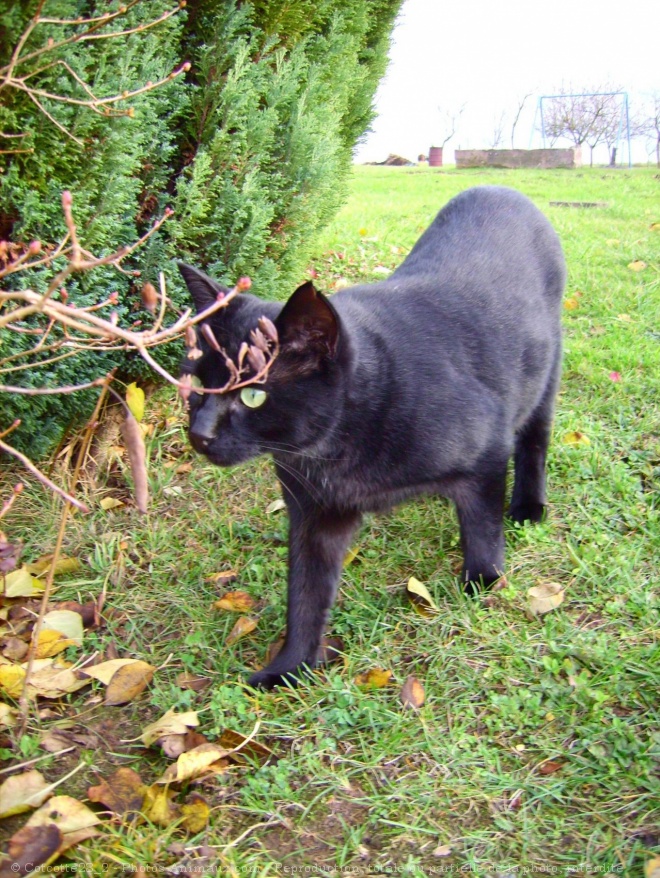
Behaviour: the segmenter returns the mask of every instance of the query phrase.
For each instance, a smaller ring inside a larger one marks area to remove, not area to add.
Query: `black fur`
[[[437,493],[454,500],[458,513],[464,562],[463,579],[469,589],[489,586],[504,572],[504,527],[506,463],[514,454],[515,480],[509,513],[515,521],[540,521],[545,509],[545,462],[561,359],[560,309],[566,270],[559,242],[549,222],[525,196],[503,187],[480,187],[466,191],[447,204],[396,271],[383,282],[343,290],[327,300],[308,283],[299,288],[284,306],[243,294],[209,321],[220,344],[233,357],[262,314],[274,320],[283,346],[264,387],[269,397],[261,408],[247,409],[236,392],[225,395],[192,395],[189,437],[195,449],[225,467],[266,452],[272,454],[289,513],[290,528],[287,636],[283,649],[270,665],[250,678],[250,684],[268,688],[298,676],[314,664],[329,610],[334,600],[345,553],[364,512],[386,509],[416,494]],[[229,377],[222,356],[205,346],[204,357],[184,368],[193,368],[205,387],[221,387]],[[196,269],[180,265],[198,310],[206,308],[222,288]]]

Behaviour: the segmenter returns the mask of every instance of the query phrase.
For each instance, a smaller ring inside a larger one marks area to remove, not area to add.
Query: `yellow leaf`
[[[104,497],[99,504],[104,511],[108,511],[125,505],[122,501],[116,498],[110,497]]]
[[[89,679],[81,679],[68,665],[56,664],[52,658],[45,658],[41,667],[35,662],[28,686],[28,691],[32,698],[36,695],[46,698],[60,698],[89,684]]]
[[[5,728],[12,728],[18,723],[18,711],[3,702],[0,702],[0,729]]]
[[[564,591],[561,585],[557,583],[550,582],[530,588],[527,593],[529,601],[528,605],[531,612],[537,615],[542,615],[558,607],[564,601]]]
[[[11,776],[0,785],[0,819],[40,807],[46,799],[50,796],[51,788],[39,771],[31,770],[18,775]]]
[[[640,272],[646,268],[647,264],[641,260],[636,260],[630,263],[626,266],[631,270],[635,272]]]
[[[653,231],[660,231],[660,222],[654,222],[650,224],[650,229]]]
[[[7,574],[4,580],[5,589],[4,593],[7,598],[20,597],[27,597],[43,593],[45,587],[42,581],[32,576],[25,565]]]
[[[107,686],[104,704],[112,706],[122,704],[132,701],[146,688],[153,678],[155,668],[146,662],[139,661],[134,662],[118,669]]]
[[[407,594],[417,611],[422,615],[430,615],[434,612],[438,612],[438,608],[425,585],[414,577],[410,577],[406,589]]]
[[[207,826],[210,814],[210,808],[207,802],[198,794],[193,793],[190,797],[190,801],[181,806],[181,812],[183,816],[182,824],[184,828],[189,834],[194,835],[204,830]]]
[[[163,775],[156,783],[161,784],[166,784],[194,779],[212,772],[226,769],[226,757],[232,752],[214,743],[204,743],[180,755],[175,763],[169,766]]]
[[[425,692],[423,687],[419,680],[411,674],[406,680],[402,688],[400,695],[400,699],[404,707],[418,709],[425,703]]]
[[[116,658],[94,665],[89,665],[80,669],[80,673],[98,680],[102,683],[107,686],[116,672],[122,667],[133,663],[137,660],[129,658]]]
[[[226,640],[226,645],[228,646],[232,645],[244,636],[252,632],[257,626],[257,619],[247,616],[241,616],[236,622]]]
[[[645,878],[660,878],[660,857],[653,857],[644,864],[644,874]]]
[[[246,592],[242,591],[234,591],[225,594],[222,598],[215,602],[213,606],[216,609],[228,611],[245,613],[252,609],[256,604],[256,600]]]
[[[584,434],[578,431],[572,431],[565,434],[563,438],[564,444],[575,446],[584,445],[589,446],[591,443],[588,437]]]
[[[564,308],[567,310],[574,310],[579,307],[579,303],[577,299],[573,297],[571,297],[564,300]]]
[[[75,641],[65,637],[60,631],[52,630],[42,629],[37,636],[37,641],[35,655],[36,659],[41,659],[54,656],[62,652],[70,646],[77,645]]]
[[[271,514],[286,508],[286,503],[283,498],[279,498],[269,504],[266,509],[266,514]]]
[[[52,798],[28,819],[26,826],[43,826],[50,823],[55,823],[62,834],[74,833],[92,827],[100,822],[100,818],[85,805],[77,800],[69,796],[61,795]]]
[[[62,575],[78,571],[81,567],[80,559],[73,557],[61,556],[55,563],[54,576]],[[53,555],[47,554],[40,557],[34,561],[25,565],[26,569],[32,574],[37,576],[45,572],[49,571],[52,563]]]
[[[141,736],[143,743],[148,747],[164,736],[169,735],[178,735],[185,734],[189,729],[200,725],[196,711],[189,711],[185,713],[176,713],[172,707],[157,721],[145,727]]]
[[[388,686],[392,681],[392,671],[380,668],[374,668],[355,677],[355,683],[362,688],[369,689],[376,689]]]
[[[16,700],[20,698],[26,673],[24,669],[16,665],[0,665],[0,689],[9,697]]]
[[[360,550],[360,546],[355,546],[349,550],[346,554],[344,559],[343,564],[344,569],[350,566],[357,558],[359,554]]]
[[[174,795],[174,791],[170,790],[167,786],[161,786],[154,784],[145,789],[145,796],[143,808],[144,815],[152,822],[162,826],[168,826],[180,817],[178,805],[173,801]]]
[[[83,638],[83,620],[81,614],[70,610],[54,610],[45,614],[41,633],[45,630],[52,630],[58,632],[75,643],[75,645],[82,646]]]
[[[617,315],[617,319],[622,322],[629,323],[633,322],[632,321],[632,317],[628,314],[626,313],[622,313]]]
[[[136,421],[141,422],[144,416],[145,404],[145,396],[144,391],[134,382],[127,386],[126,391],[126,403]]]

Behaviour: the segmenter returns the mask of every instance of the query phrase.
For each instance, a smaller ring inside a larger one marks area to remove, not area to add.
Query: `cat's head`
[[[182,374],[191,376],[192,387],[189,399],[189,437],[193,447],[218,465],[229,466],[264,453],[311,453],[336,419],[340,405],[342,385],[341,376],[349,355],[338,315],[328,300],[308,282],[298,288],[286,303],[264,302],[252,295],[240,294],[197,327],[197,351],[183,360]],[[199,390],[223,388],[232,381],[232,371],[226,360],[243,363],[245,370],[240,377],[240,384],[255,375],[241,349],[255,338],[250,336],[264,316],[275,326],[277,342],[270,344],[267,356],[275,354],[264,380],[218,394],[203,393]],[[227,289],[197,269],[180,263],[179,267],[199,313],[228,293]]]

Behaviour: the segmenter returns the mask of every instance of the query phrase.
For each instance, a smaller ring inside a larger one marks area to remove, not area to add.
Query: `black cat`
[[[191,394],[189,441],[213,463],[227,467],[263,453],[272,453],[290,519],[287,634],[284,648],[268,666],[250,677],[249,684],[266,688],[297,679],[306,667],[314,667],[328,613],[335,597],[345,554],[364,512],[386,509],[418,493],[439,493],[457,505],[464,562],[463,579],[469,589],[489,586],[502,574],[504,565],[503,525],[507,461],[514,454],[515,478],[509,514],[517,522],[542,520],[545,504],[545,462],[561,359],[560,311],[566,269],[559,241],[547,218],[524,196],[504,187],[477,187],[454,198],[440,212],[397,271],[381,282],[342,290],[328,300],[309,282],[299,287],[284,305],[242,294],[208,320],[218,344],[234,359],[263,314],[275,323],[281,348],[264,383],[221,395]],[[223,355],[202,340],[202,356],[183,365],[207,388],[221,388],[230,377]],[[179,265],[199,312],[227,290],[193,267]]]

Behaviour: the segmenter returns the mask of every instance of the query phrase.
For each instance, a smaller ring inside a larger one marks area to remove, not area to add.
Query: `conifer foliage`
[[[54,246],[67,234],[61,211],[61,191],[72,191],[82,244],[98,255],[132,243],[170,206],[175,214],[125,264],[125,275],[110,267],[75,277],[67,291],[79,305],[89,305],[119,291],[119,318],[140,318],[139,288],[165,270],[173,301],[183,295],[172,267],[176,257],[193,262],[231,285],[240,275],[251,275],[257,296],[285,297],[299,280],[316,233],[332,216],[344,198],[352,150],[372,119],[372,97],[385,68],[389,35],[402,0],[187,0],[31,0],[22,4],[0,0],[0,238],[15,248],[35,240]],[[81,397],[20,397],[1,394],[0,409],[3,424],[21,416],[23,425],[17,439],[43,450],[87,404]],[[78,384],[99,374],[99,356],[89,354],[49,364],[46,379],[37,369],[19,378],[26,383]],[[0,339],[0,358],[29,345],[29,334],[11,333]],[[102,368],[118,366],[126,377],[134,377],[144,367],[129,353],[119,362],[115,353]],[[35,273],[10,275],[6,282],[42,290],[48,279]],[[173,366],[179,351],[165,348],[158,354]]]

